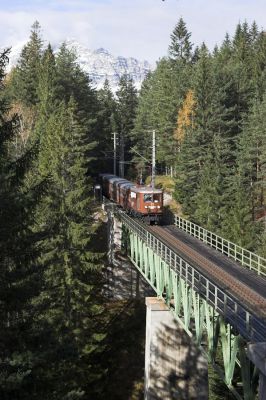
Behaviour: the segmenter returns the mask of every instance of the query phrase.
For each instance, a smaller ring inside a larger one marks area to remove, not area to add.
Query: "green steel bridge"
[[[261,382],[259,392],[260,399],[264,399],[265,372],[252,362],[252,346],[263,346],[266,341],[266,260],[253,253],[234,244],[195,224],[176,216],[172,225],[159,227],[146,225],[130,217],[123,211],[112,204],[112,215],[122,222],[122,246],[133,264],[154,290],[159,298],[163,299],[179,323],[187,333],[200,347],[237,399],[251,400],[257,398],[259,377]]]

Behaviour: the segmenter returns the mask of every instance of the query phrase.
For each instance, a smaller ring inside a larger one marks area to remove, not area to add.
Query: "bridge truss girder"
[[[217,371],[225,383],[237,399],[252,400],[256,398],[259,372],[247,357],[246,352],[246,346],[247,340],[242,337],[232,325],[228,323],[224,315],[219,314],[200,293],[193,289],[193,285],[188,284],[189,279],[180,276],[167,262],[167,253],[162,254],[161,249],[157,249],[134,230],[130,219],[121,213],[117,215],[123,222],[122,244],[126,249],[130,260],[149,283],[159,297],[163,299],[185,331],[201,348],[212,365]],[[188,264],[184,262],[185,268],[184,275],[188,278],[188,274],[192,274]],[[243,388],[243,394],[239,393],[236,387]]]

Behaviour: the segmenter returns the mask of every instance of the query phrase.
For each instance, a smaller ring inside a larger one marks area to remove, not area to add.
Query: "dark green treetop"
[[[181,18],[180,18],[171,35],[171,42],[169,46],[169,51],[170,57],[174,59],[175,60],[182,60],[186,62],[191,60],[192,52],[192,48],[193,46],[190,40],[191,33],[188,32],[186,25],[183,19]]]
[[[15,68],[14,77],[14,96],[24,104],[28,106],[32,106],[37,104],[38,100],[37,90],[39,83],[39,75],[42,53],[42,48],[43,44],[40,31],[40,25],[37,20],[32,26],[31,34],[29,41],[22,50],[18,64]]]

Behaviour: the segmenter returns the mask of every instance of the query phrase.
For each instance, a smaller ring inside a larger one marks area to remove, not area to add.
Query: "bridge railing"
[[[266,259],[225,239],[205,229],[200,226],[180,217],[175,214],[174,224],[179,228],[208,245],[217,250],[228,257],[233,259],[238,262],[242,265],[254,271],[259,275],[266,277]]]
[[[172,269],[195,291],[199,293],[201,297],[205,299],[219,314],[223,315],[228,322],[233,326],[235,326],[241,335],[249,340],[258,341],[265,339],[265,322],[258,317],[255,310],[251,312],[237,300],[228,294],[226,289],[220,288],[209,279],[188,263],[150,232],[148,232],[142,224],[131,218],[122,211],[118,211],[119,216],[129,228],[134,232]]]

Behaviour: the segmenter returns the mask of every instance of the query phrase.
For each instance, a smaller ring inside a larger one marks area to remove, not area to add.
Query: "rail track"
[[[169,226],[150,226],[145,228],[167,245],[171,249],[179,254],[186,261],[197,269],[201,274],[205,276],[225,292],[229,294],[244,305],[250,311],[262,319],[266,319],[266,279],[249,270],[229,259],[225,256],[184,232],[177,228],[171,225]]]

